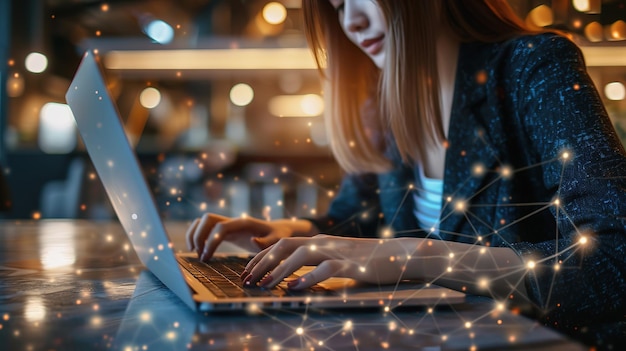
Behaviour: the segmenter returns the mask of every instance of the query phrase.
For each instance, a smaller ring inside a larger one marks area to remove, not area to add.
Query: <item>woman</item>
[[[503,0],[435,0],[429,1],[303,0],[307,37],[321,67],[328,100],[327,127],[334,155],[348,174],[325,219],[265,222],[252,219],[235,220],[209,215],[195,221],[188,232],[188,244],[208,260],[222,240],[250,240],[259,247],[268,247],[252,259],[242,277],[245,283],[272,287],[304,264],[318,267],[288,286],[300,290],[332,276],[344,276],[376,284],[414,279],[523,304],[532,303],[546,322],[568,331],[586,329],[605,320],[622,321],[626,312],[626,205],[626,155],[585,67],[580,50],[562,35],[530,29],[517,19]],[[363,106],[375,105],[373,118],[364,118]],[[375,218],[358,226],[352,218]],[[611,324],[618,335],[624,323]],[[340,236],[312,235],[319,232],[344,235]]]

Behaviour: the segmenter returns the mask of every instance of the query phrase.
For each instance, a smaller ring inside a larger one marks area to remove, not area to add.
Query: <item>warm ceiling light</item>
[[[249,105],[252,101],[254,97],[254,91],[248,84],[240,83],[233,86],[230,91],[230,99],[233,104],[237,106],[245,106]]]
[[[40,73],[46,70],[48,63],[47,57],[40,53],[36,52],[32,52],[26,57],[25,62],[26,69],[30,72],[35,73]]]
[[[160,104],[161,98],[161,93],[156,88],[152,87],[147,87],[141,92],[140,97],[140,104],[144,107],[150,109],[154,108]]]
[[[111,51],[106,54],[104,61],[106,69],[123,70],[249,70],[284,70],[307,69],[317,69],[316,64],[308,48],[277,48],[275,49],[224,49],[188,50],[147,50]]]
[[[263,17],[266,22],[274,25],[279,24],[284,22],[287,16],[287,12],[285,6],[280,3],[276,2],[270,2],[264,6],[262,13],[263,13]]]
[[[602,25],[598,22],[594,21],[595,22],[591,22],[585,26],[584,32],[585,36],[589,41],[594,42],[599,42],[603,40],[603,29]]]
[[[626,23],[622,20],[617,20],[617,21],[610,25],[609,29],[610,33],[610,38],[613,40],[622,40],[626,39]]]
[[[623,83],[619,82],[611,82],[606,85],[604,89],[605,95],[609,100],[617,101],[624,100],[626,97],[626,89]]]
[[[535,8],[528,13],[527,20],[533,24],[540,27],[545,27],[553,24],[553,18],[554,18],[552,9],[546,5],[540,5]]]
[[[588,13],[592,14],[596,14],[601,12],[601,0],[572,0],[572,4],[575,9],[580,12]]]
[[[588,0],[573,0],[572,2],[575,9],[580,12],[585,12],[589,10],[590,8],[590,1]]]

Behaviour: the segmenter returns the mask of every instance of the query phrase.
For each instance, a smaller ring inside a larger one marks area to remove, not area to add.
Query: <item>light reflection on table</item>
[[[319,350],[370,350],[389,349],[448,350],[497,349],[506,348],[542,350],[585,350],[582,346],[530,320],[499,309],[487,298],[471,297],[468,304],[438,307],[431,311],[426,308],[396,310],[386,313],[377,310],[268,312],[255,315],[227,314],[202,315],[191,311],[145,269],[141,265],[117,222],[102,222],[60,220],[56,221],[16,222],[5,221],[0,223],[0,350],[177,350],[186,349],[283,350],[296,349]],[[175,249],[184,249],[185,222],[167,224]]]

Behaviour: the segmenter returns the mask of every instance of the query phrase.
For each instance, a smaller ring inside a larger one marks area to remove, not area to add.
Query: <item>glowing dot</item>
[[[480,254],[485,254],[486,252],[486,248],[482,248],[479,250]]]
[[[2,318],[3,318],[4,321],[8,321],[10,318],[9,314],[5,313]]]
[[[296,334],[301,335],[303,335],[304,331],[305,330],[301,327],[298,327],[296,330]]]
[[[472,323],[468,321],[469,322],[465,322],[464,327],[468,329],[471,328],[472,324]]]
[[[505,178],[509,178],[512,174],[512,169],[510,167],[506,166],[504,167],[502,167],[501,172],[502,177]]]
[[[555,199],[553,202],[553,203],[555,206],[559,206],[560,205],[560,201],[559,199]]]
[[[488,76],[487,72],[485,70],[481,70],[476,74],[475,78],[477,83],[480,84],[484,84],[487,82]]]
[[[460,211],[464,211],[466,208],[466,203],[463,201],[457,201],[454,206],[455,210]]]
[[[449,252],[449,257],[452,258],[454,258],[455,255],[452,251],[450,254]]]
[[[527,267],[530,269],[534,269],[536,267],[536,263],[534,261],[530,261],[527,263]]]
[[[393,236],[393,233],[391,229],[387,228],[388,229],[384,229],[382,233],[383,238],[389,238]]]
[[[355,147],[355,145],[356,145],[354,141],[350,141],[349,144],[350,147]]]
[[[151,314],[148,312],[144,312],[140,314],[140,320],[143,322],[149,322],[151,319]]]
[[[444,334],[444,335],[441,336],[441,340],[443,341],[447,341],[448,337],[448,336]]]
[[[316,251],[317,248],[316,245],[312,244],[311,246],[310,244],[310,250],[312,251]]]
[[[434,310],[433,308],[428,308],[427,312],[428,314],[432,314]]]
[[[101,317],[95,316],[91,318],[91,325],[96,326],[100,326],[102,324],[102,320]]]
[[[138,219],[138,215],[134,213],[131,215],[131,218],[134,220]]]
[[[573,85],[573,89],[576,91],[578,91],[580,89],[580,85],[576,83],[576,84]]]
[[[41,217],[41,213],[39,212],[35,212],[32,214],[32,218],[35,220],[39,220]]]
[[[570,156],[569,152],[563,152],[562,155],[561,155],[564,160],[567,160]]]
[[[348,331],[352,330],[353,326],[353,322],[350,320],[348,320],[344,322],[343,329],[344,331]]]
[[[105,3],[106,4],[102,4],[101,7],[101,11],[106,12],[109,10],[109,5]]]
[[[447,272],[452,272],[452,267],[448,266],[450,267],[447,267]]]
[[[560,269],[560,265],[561,264],[557,263],[554,265],[554,270],[557,271],[561,270]]]
[[[480,165],[475,165],[473,168],[473,173],[475,176],[479,176],[484,174],[485,170],[483,166],[479,164]]]
[[[366,270],[367,269],[363,266],[360,266],[359,269],[360,272],[364,273]]]
[[[483,278],[481,279],[480,279],[478,284],[481,288],[486,289],[484,288],[488,288],[489,284],[489,281],[487,279]]]
[[[579,243],[583,245],[587,243],[588,241],[587,237],[583,236],[579,239]]]
[[[385,312],[389,312],[390,310],[389,306],[385,306],[384,310]]]

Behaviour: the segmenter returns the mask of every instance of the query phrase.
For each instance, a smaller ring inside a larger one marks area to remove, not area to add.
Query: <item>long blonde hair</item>
[[[441,118],[439,88],[435,41],[437,37],[436,31],[442,27],[438,20],[449,27],[459,41],[495,42],[518,35],[537,31],[528,27],[518,18],[505,0],[377,0],[387,22],[388,32],[385,48],[385,67],[380,71],[370,59],[346,37],[339,23],[337,13],[327,0],[303,0],[302,5],[307,40],[320,68],[327,103],[326,124],[333,153],[341,167],[349,173],[374,172],[383,172],[391,168],[390,161],[385,157],[383,148],[372,143],[360,114],[367,99],[373,99],[380,108],[378,126],[383,132],[390,129],[403,161],[421,161],[426,144],[445,140]],[[441,17],[434,15],[440,10]]]

